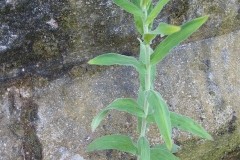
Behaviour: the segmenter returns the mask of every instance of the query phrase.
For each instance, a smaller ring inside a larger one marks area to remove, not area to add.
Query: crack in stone
[[[8,127],[15,136],[19,139],[21,139],[22,145],[20,153],[23,159],[24,160],[41,160],[43,159],[42,150],[42,145],[36,133],[36,130],[38,117],[37,112],[38,114],[38,106],[34,101],[28,91],[24,90],[18,89],[16,87],[12,87],[8,89],[8,115],[10,122],[9,127]]]

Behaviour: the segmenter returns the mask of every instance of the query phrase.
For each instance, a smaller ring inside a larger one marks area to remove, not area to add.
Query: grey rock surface
[[[69,0],[51,1],[0,0],[0,97],[0,160],[24,159],[65,160],[113,160],[135,159],[129,155],[113,151],[86,153],[86,147],[93,139],[102,135],[113,133],[122,133],[137,138],[136,127],[136,119],[127,114],[112,111],[96,132],[92,133],[90,127],[91,120],[100,110],[116,98],[125,97],[135,98],[138,90],[138,74],[130,67],[100,67],[90,66],[85,63],[88,59],[104,52],[116,52],[127,55],[137,55],[138,47],[137,34],[132,23],[131,16],[114,5],[111,0]],[[158,78],[156,82],[156,87],[162,94],[172,110],[191,117],[204,126],[214,136],[215,142],[203,141],[198,139],[189,134],[174,130],[174,141],[182,146],[182,150],[178,155],[183,159],[220,160],[239,160],[240,133],[239,116],[240,93],[239,22],[239,13],[240,5],[238,0],[220,1],[172,0],[165,8],[158,20],[179,24],[196,17],[207,14],[211,17],[208,22],[186,42],[174,50],[158,67]],[[151,126],[149,133],[151,143],[155,144],[162,141],[155,126]]]

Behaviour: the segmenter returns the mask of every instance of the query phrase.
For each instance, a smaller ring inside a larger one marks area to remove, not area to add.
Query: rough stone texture
[[[102,52],[118,51],[124,54],[132,55],[136,55],[138,46],[137,35],[135,31],[131,16],[114,5],[111,0],[65,0],[41,1],[35,0],[31,1],[23,0],[1,0],[0,17],[0,52],[1,56],[0,60],[1,64],[0,81],[5,82],[19,78],[29,74],[54,79],[60,77],[75,66],[80,66],[86,62],[86,59]],[[162,20],[171,23],[178,24],[199,16],[208,14],[210,18],[206,25],[192,37],[189,41],[204,39],[228,33],[239,29],[239,11],[240,5],[238,0],[232,0],[227,2],[214,0],[210,1],[203,0],[199,1],[193,0],[172,0],[165,8],[158,21]]]
[[[90,141],[99,136],[111,133],[121,133],[131,135],[136,140],[136,119],[124,113],[112,112],[98,129],[97,132],[92,133],[89,126],[94,115],[116,98],[123,97],[136,97],[138,86],[137,74],[133,69],[126,67],[93,67],[86,64],[88,59],[103,52],[112,51],[128,55],[137,55],[138,47],[137,36],[130,16],[117,7],[109,0],[55,0],[51,1],[39,0],[0,0],[0,85],[0,113],[0,160],[25,159],[88,160],[135,159],[129,155],[113,151],[101,152],[86,154],[85,147]],[[213,142],[199,140],[188,134],[174,130],[174,140],[183,147],[179,155],[182,159],[225,160],[238,160],[240,139],[239,118],[240,114],[239,105],[240,88],[239,29],[239,14],[240,4],[238,0],[220,1],[172,0],[158,19],[172,23],[178,24],[201,15],[210,14],[210,19],[206,24],[183,45],[175,49],[163,62],[158,68],[159,72],[156,87],[163,95],[172,110],[189,116],[195,119],[214,135],[215,141]],[[149,135],[152,145],[161,141],[155,126],[152,126]]]

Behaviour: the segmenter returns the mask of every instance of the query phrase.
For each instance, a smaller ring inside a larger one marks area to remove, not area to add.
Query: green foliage
[[[160,0],[157,4],[152,10],[149,15],[148,15],[145,23],[148,25],[151,24],[161,11],[165,5],[170,1],[168,0]]]
[[[167,104],[159,93],[154,90],[154,84],[156,72],[156,65],[163,60],[172,49],[187,38],[207,21],[208,17],[206,16],[195,19],[180,26],[171,25],[161,22],[157,26],[153,31],[152,26],[155,19],[169,0],[161,0],[154,6],[151,0],[113,0],[114,3],[133,15],[136,28],[141,35],[141,40],[139,37],[140,47],[139,59],[129,56],[113,53],[109,53],[98,56],[88,62],[89,64],[100,65],[118,65],[131,66],[135,68],[139,74],[139,79],[140,83],[138,96],[137,100],[126,98],[117,99],[110,104],[99,113],[93,120],[91,126],[93,131],[98,127],[100,123],[105,117],[110,110],[115,110],[127,112],[138,118],[138,128],[139,138],[136,145],[130,137],[122,135],[110,135],[101,137],[90,143],[87,149],[90,152],[99,150],[114,149],[121,151],[130,153],[137,156],[138,160],[179,160],[173,153],[176,153],[180,148],[172,142],[172,128],[175,127],[181,130],[186,131],[205,139],[212,140],[212,136],[206,132],[200,125],[190,118],[170,111]],[[156,124],[165,143],[151,147],[147,138],[146,131],[148,127],[152,123]],[[151,48],[152,40],[159,35],[162,37],[167,36],[154,50]]]
[[[210,134],[209,134],[196,122],[190,118],[186,116],[181,115],[173,112],[170,112],[170,116],[172,127],[175,127],[180,129],[181,130],[189,132],[202,138],[208,139],[209,140],[213,140],[213,139]],[[149,115],[148,115],[147,119],[148,123],[156,123],[153,114]]]
[[[151,31],[147,34],[144,35],[144,38],[145,42],[149,44],[157,35],[160,35],[162,37],[166,35],[170,35],[181,30],[181,27],[173,25],[171,25],[164,23],[160,23],[158,27],[153,31]]]
[[[99,138],[95,140],[89,145],[88,144],[87,151],[89,152],[99,150],[115,149],[121,151],[133,154],[134,155],[138,154],[137,153],[137,149],[136,144],[134,144],[130,137],[122,135],[108,135]]]
[[[123,98],[121,99],[117,99],[104,109],[94,118],[91,124],[92,130],[93,131],[95,130],[100,123],[104,118],[108,112],[110,110],[114,109],[120,111],[124,111],[129,113],[138,117],[144,117],[144,111],[139,107],[137,102],[133,99],[127,98]]]
[[[150,155],[151,153],[151,160],[179,160],[179,158],[177,157],[168,150],[166,150],[161,148],[155,147],[157,148],[153,147],[155,148],[151,148]]]
[[[198,136],[209,140],[213,140],[213,139],[210,134],[209,134],[196,122],[190,118],[182,115],[176,114],[178,113],[171,112],[171,114],[170,114],[172,126],[180,129],[184,131],[187,131]]]
[[[140,160],[150,160],[150,146],[148,140],[147,141],[146,137],[140,137],[138,141],[138,154],[140,158]]]
[[[201,26],[205,23],[208,18],[208,16],[204,16],[199,18],[198,18],[191,21],[187,23],[182,26],[180,31],[170,35],[162,42],[160,43],[154,51],[154,52],[151,56],[151,64],[156,64],[162,60],[169,52],[172,49],[180,43],[186,39]]]
[[[154,148],[160,148],[158,149],[169,151],[167,147],[166,144],[159,144],[153,147]],[[170,151],[172,153],[176,153],[180,150],[180,146],[179,146],[175,144],[173,144],[173,146],[171,150]]]
[[[108,66],[113,65],[120,65],[131,66],[135,68],[139,71],[142,71],[144,66],[142,66],[142,65],[136,58],[122,55],[120,54],[112,53],[109,53],[101,55],[97,57],[96,57],[88,62],[89,64],[96,65],[104,65]]]
[[[168,107],[166,103],[163,99],[160,94],[154,91],[149,91],[148,102],[153,109],[154,111],[153,115],[156,123],[165,142],[168,149],[171,150],[173,145],[171,137],[172,135],[172,130],[170,117],[170,113]]]
[[[142,16],[142,12],[141,9],[134,4],[127,0],[113,0],[115,4],[119,6],[126,11],[136,16],[142,17],[140,16]]]

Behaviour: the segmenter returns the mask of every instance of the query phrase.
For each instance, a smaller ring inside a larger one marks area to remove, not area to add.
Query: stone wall
[[[92,133],[90,129],[91,120],[101,109],[115,99],[121,97],[136,97],[138,86],[138,74],[130,67],[102,67],[90,66],[86,64],[87,60],[104,52],[116,52],[127,55],[137,56],[138,48],[137,35],[132,22],[132,17],[117,7],[109,0],[70,0],[52,1],[36,0],[32,1],[20,0],[0,0],[0,83],[0,138],[0,160],[23,159],[90,160],[135,159],[127,154],[114,151],[99,152],[87,154],[85,148],[93,139],[102,135],[113,133],[122,133],[137,138],[136,127],[136,119],[127,114],[112,111],[96,132]],[[240,47],[239,16],[240,4],[238,0],[220,1],[172,0],[165,8],[158,20],[179,24],[196,17],[207,14],[211,17],[208,22],[186,42],[176,48],[172,52],[158,67],[158,75],[156,83],[157,90],[161,92],[172,110],[191,117],[203,125],[213,136],[215,140],[214,142],[200,140],[189,134],[174,130],[174,141],[183,148],[178,155],[183,159],[190,160],[200,159],[205,160],[239,160],[240,129],[239,121],[240,111],[239,107],[240,85],[240,62],[239,53]],[[152,144],[161,142],[156,126],[152,126],[149,132],[149,136]]]

